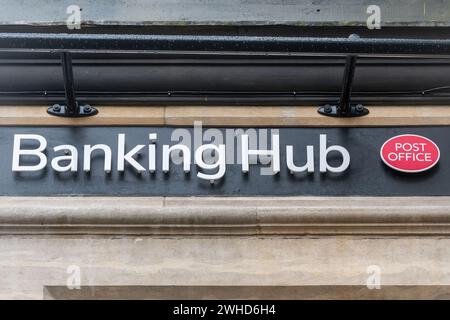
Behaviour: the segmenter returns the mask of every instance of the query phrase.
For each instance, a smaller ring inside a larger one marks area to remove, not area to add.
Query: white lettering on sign
[[[219,179],[223,177],[225,173],[226,169],[226,160],[225,156],[226,152],[224,143],[218,146],[211,144],[201,145],[196,151],[195,154],[195,161],[198,166],[203,169],[210,170],[214,169],[218,169],[216,173],[212,174],[207,174],[202,172],[198,172],[197,176],[202,179],[209,180],[213,183],[214,181]],[[209,164],[204,162],[203,155],[204,151],[209,149],[214,150],[218,155],[218,160],[213,164]]]
[[[430,152],[425,152],[426,143],[395,143],[395,152],[390,152],[388,155],[388,159],[392,161],[399,161],[403,160],[408,161],[423,161],[430,162],[432,161]]]
[[[111,148],[108,146],[104,144],[99,144],[93,146],[89,145],[85,145],[84,148],[84,154],[83,163],[84,171],[86,172],[90,172],[91,168],[91,155],[94,151],[99,150],[103,151],[104,155],[104,170],[107,174],[111,172],[112,162],[112,155]]]
[[[326,145],[326,135],[320,135],[320,172],[326,172],[328,171],[336,173],[345,171],[348,167],[350,163],[350,156],[348,151],[344,147],[335,145],[328,147]],[[327,157],[328,153],[333,151],[340,153],[343,159],[341,165],[337,167],[333,167],[328,164]]]
[[[14,134],[14,140],[12,162],[12,171],[16,172],[39,171],[46,167],[48,159],[47,152],[47,140],[43,136],[35,134]],[[149,143],[148,148],[143,144],[136,145],[130,149],[126,145],[126,134],[120,132],[117,136],[117,171],[124,172],[126,167],[134,169],[138,173],[148,172],[153,173],[157,170],[157,134],[151,132],[148,136]],[[199,169],[197,177],[203,180],[208,180],[212,183],[224,177],[226,170],[228,153],[225,143],[215,144],[209,143],[199,145],[193,153],[194,163]],[[269,161],[264,161],[264,165],[270,164],[270,170],[275,174],[280,173],[280,135],[276,134],[271,134],[271,147],[258,149],[251,148],[248,134],[242,134],[240,142],[240,160],[242,172],[248,173],[250,169],[250,164],[254,165],[258,163],[251,160],[251,156],[267,156]],[[319,172],[326,172],[339,173],[344,171],[350,166],[350,155],[346,148],[338,145],[327,145],[327,135],[321,134],[319,138]],[[54,153],[51,163],[51,168],[58,172],[78,172],[79,152],[75,146],[67,144],[54,146],[52,149]],[[106,173],[110,173],[112,169],[112,148],[105,144],[85,144],[83,148],[82,163],[84,172],[90,172],[93,157],[100,157],[103,162],[103,169]],[[179,143],[174,145],[162,145],[162,171],[167,174],[170,170],[171,154],[176,152],[181,153],[181,163],[185,173],[189,174],[191,170],[191,148]],[[310,145],[306,146],[306,162],[301,165],[295,165],[296,156],[294,146],[286,145],[286,164],[288,169],[292,174],[302,172],[312,173],[315,171],[314,146]],[[328,156],[332,153],[338,154],[341,159],[339,165],[330,165]],[[145,150],[148,150],[148,158],[147,169],[139,158]],[[407,149],[411,146],[398,146],[400,148]],[[410,148],[420,148],[420,144]],[[427,159],[426,154],[423,159]]]
[[[249,170],[249,156],[252,155],[258,156],[259,155],[265,155],[271,157],[271,161],[273,173],[278,173],[280,170],[280,156],[279,139],[279,135],[272,135],[272,150],[249,150],[249,136],[245,134],[242,137],[242,145],[241,143],[242,151],[242,171],[246,174]]]
[[[78,170],[78,152],[76,148],[74,146],[70,145],[60,145],[53,148],[54,152],[65,150],[68,155],[58,156],[54,158],[53,159],[51,163],[52,168],[56,171],[59,172],[64,172],[68,171],[75,172]],[[65,161],[65,162],[69,161],[69,163],[65,165],[60,165],[59,163],[63,161]]]
[[[37,171],[42,169],[46,166],[47,162],[47,157],[43,152],[47,146],[47,142],[45,138],[39,135],[31,134],[15,134],[14,137],[13,153],[12,166],[12,171],[16,172],[23,171]],[[20,157],[29,155],[35,158],[36,156],[39,160],[39,163],[34,165],[20,165]],[[34,140],[39,142],[39,146],[35,149],[21,149],[22,140]]]
[[[145,172],[146,170],[143,166],[138,163],[133,157],[143,148],[146,146],[144,145],[139,145],[135,146],[132,150],[125,154],[125,134],[119,134],[118,137],[118,154],[117,163],[118,171],[124,171],[125,169],[125,161],[130,165],[138,172]]]

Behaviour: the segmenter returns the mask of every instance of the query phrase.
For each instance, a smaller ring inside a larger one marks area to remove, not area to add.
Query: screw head
[[[58,112],[61,110],[61,106],[58,104],[56,104],[52,106],[53,110],[53,111]]]
[[[333,112],[332,111],[332,107],[329,105],[325,105],[324,108],[324,112],[329,113]]]
[[[359,112],[363,112],[364,110],[364,108],[362,104],[358,104],[357,106],[356,104],[356,111]]]
[[[84,107],[84,111],[87,113],[91,112],[92,110],[91,106],[87,105],[85,106]]]

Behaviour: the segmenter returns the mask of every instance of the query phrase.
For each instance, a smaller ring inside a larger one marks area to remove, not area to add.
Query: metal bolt
[[[61,106],[57,104],[56,104],[54,105],[53,106],[53,111],[58,112],[61,110]]]
[[[357,106],[356,104],[356,111],[360,113],[364,111],[364,108],[362,104],[358,104]]]
[[[91,106],[87,105],[85,106],[84,107],[84,111],[87,113],[91,112],[92,110]]]
[[[333,112],[332,111],[332,107],[329,105],[325,105],[324,110],[324,112],[329,113]]]

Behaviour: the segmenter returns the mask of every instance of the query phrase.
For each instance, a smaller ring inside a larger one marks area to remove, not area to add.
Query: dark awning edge
[[[249,58],[267,58],[274,53],[278,58],[310,55],[318,55],[329,57],[353,55],[374,56],[393,56],[392,60],[402,61],[398,57],[432,58],[450,58],[450,39],[428,39],[360,38],[355,36],[347,38],[327,37],[215,36],[173,35],[105,34],[0,33],[0,52],[26,52],[33,54],[40,52],[86,52],[98,55],[109,53],[125,52],[129,60],[138,53],[168,52],[183,56],[188,53],[201,61],[204,57],[212,55],[216,57],[237,55]],[[267,75],[269,80],[263,89],[256,83],[261,76],[255,70],[237,65],[242,75],[246,74],[246,87],[224,88],[218,80],[216,88],[199,86],[193,89],[191,84],[185,88],[173,85],[178,76],[178,83],[191,83],[193,79],[187,79],[201,67],[194,65],[180,72],[175,71],[180,66],[172,66],[173,71],[169,82],[171,86],[155,88],[156,80],[164,76],[167,69],[162,68],[150,82],[145,77],[148,71],[143,72],[141,80],[131,77],[128,72],[124,72],[126,64],[111,64],[109,71],[115,73],[112,83],[129,83],[133,86],[140,81],[146,81],[145,86],[135,90],[127,89],[109,90],[107,78],[101,76],[106,72],[105,65],[98,69],[95,63],[78,70],[85,82],[80,84],[76,61],[74,66],[75,80],[75,89],[79,92],[78,99],[90,103],[112,103],[116,102],[128,104],[164,103],[171,104],[228,104],[301,104],[334,103],[338,97],[332,94],[339,90],[340,82],[336,85],[326,85],[322,89],[319,84],[342,78],[343,66],[338,64],[330,77],[323,73],[331,67],[322,65],[322,74],[313,76],[320,64],[307,65],[310,69],[309,74],[302,78],[303,83],[310,81],[320,94],[312,93],[291,82],[286,88],[274,87],[280,83],[287,83],[286,79],[274,77],[279,71],[277,65],[272,62],[270,66],[271,70]],[[445,59],[441,59],[434,68],[433,73],[426,76],[431,80],[435,74],[440,74],[439,82],[428,81],[424,76],[431,67],[425,66],[418,67],[416,77],[420,79],[421,88],[402,88],[398,81],[393,89],[398,94],[371,86],[370,90],[359,88],[357,81],[353,91],[354,95],[361,103],[382,104],[391,102],[414,104],[422,103],[439,104],[449,103],[447,75],[446,69],[449,65]],[[59,86],[28,87],[11,87],[13,77],[9,75],[2,81],[0,93],[0,103],[55,103],[63,98]],[[58,63],[45,74],[41,64],[26,80],[22,75],[17,83],[21,84],[30,80],[42,83],[46,75],[57,83],[63,85],[54,75],[55,71],[54,67],[60,68]],[[200,74],[220,77],[229,83],[231,74],[207,72],[214,64],[209,59]],[[377,77],[378,85],[386,80],[386,86],[393,87],[386,79],[386,65],[380,64]],[[374,76],[373,69],[368,72],[363,70],[358,82],[363,82]],[[18,72],[17,64],[7,62],[0,66]],[[105,82],[104,88],[95,87],[95,82]],[[401,70],[406,71],[412,67],[402,63]],[[297,79],[301,73],[290,74],[290,79]],[[406,77],[409,83],[413,76],[410,72]],[[37,65],[27,65],[27,72]],[[211,82],[212,78],[203,79],[203,83]],[[230,71],[230,66],[226,66],[220,70]],[[202,78],[197,75],[193,77],[198,81]],[[358,67],[355,78],[358,80]],[[390,61],[391,68],[395,65]]]
[[[401,39],[359,38],[355,37],[343,38],[290,37],[242,36],[207,36],[185,35],[158,35],[126,34],[72,34],[64,33],[60,34],[44,33],[0,33],[0,51],[41,51],[50,52],[59,51],[92,52],[160,52],[209,53],[217,52],[224,53],[295,54],[330,54],[345,55],[349,54],[368,55],[411,56],[450,56],[450,39]]]

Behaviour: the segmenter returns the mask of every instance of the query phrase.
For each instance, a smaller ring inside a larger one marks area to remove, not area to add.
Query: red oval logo
[[[427,138],[422,136],[411,134],[406,134],[393,137],[386,141],[381,148],[380,153],[383,162],[388,166],[398,171],[411,173],[422,172],[431,168],[439,161],[440,155],[440,151],[438,147],[434,142]]]

